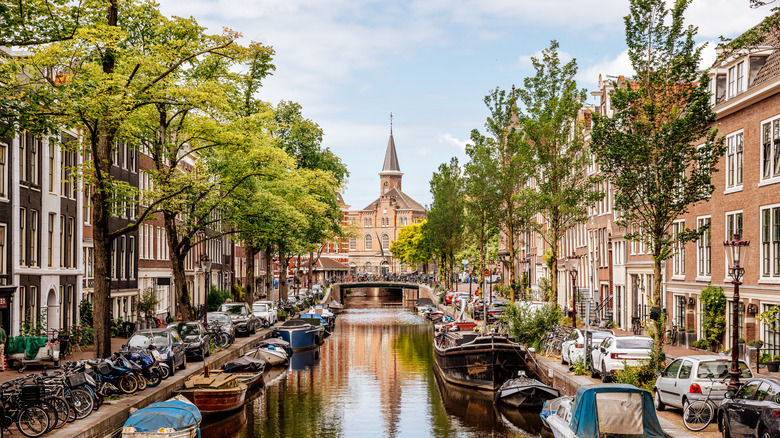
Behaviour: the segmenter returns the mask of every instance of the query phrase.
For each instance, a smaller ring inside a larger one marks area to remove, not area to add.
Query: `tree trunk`
[[[551,244],[551,258],[552,266],[550,270],[551,271],[550,292],[550,300],[554,305],[558,305],[558,271],[557,267],[558,261],[558,246],[557,239],[553,239],[553,241]]]
[[[265,284],[267,296],[269,300],[273,300],[273,286],[274,272],[272,247],[270,245],[266,247],[264,252],[265,258]]]
[[[192,304],[194,297],[190,296],[186,280],[186,272],[184,266],[184,261],[190,249],[188,244],[180,245],[178,231],[176,224],[176,214],[169,212],[164,212],[163,217],[167,240],[167,244],[169,248],[171,265],[174,281],[175,294],[177,301],[174,314],[180,315],[182,321],[192,321],[194,314],[192,308]],[[204,282],[203,303],[207,306],[207,298],[209,290],[209,285],[204,283],[208,277],[204,271]],[[199,290],[192,293],[202,293]]]
[[[255,255],[259,252],[260,248],[252,245],[247,245],[245,248],[245,254],[247,258],[245,281],[245,301],[251,305],[254,298],[255,272]]]
[[[280,244],[279,251],[279,262],[280,266],[279,279],[279,288],[280,300],[288,300],[287,277],[288,260],[283,247]]]
[[[295,280],[295,289],[296,295],[299,295],[300,290],[302,281],[300,277],[301,265],[301,255],[299,252],[297,255],[297,262],[294,276]]]
[[[654,354],[652,358],[655,369],[661,369],[665,362],[665,355],[663,349],[663,336],[665,324],[665,318],[663,313],[660,313],[657,320],[653,321],[655,330],[654,337]],[[662,287],[661,266],[661,262],[657,254],[654,258],[654,264],[653,268],[654,272],[653,291],[652,298],[654,307],[661,308],[661,293]]]
[[[516,279],[515,262],[516,258],[515,251],[515,238],[514,227],[509,227],[508,240],[509,266],[509,280],[510,298],[510,302],[514,302],[516,298]]]

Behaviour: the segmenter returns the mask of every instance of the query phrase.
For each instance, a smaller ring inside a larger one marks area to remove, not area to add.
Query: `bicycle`
[[[683,412],[683,422],[686,428],[692,431],[700,431],[704,429],[714,420],[717,409],[714,403],[710,399],[710,395],[715,382],[715,376],[710,372],[707,377],[711,380],[711,384],[704,399],[694,401],[687,405]],[[724,384],[728,377],[718,381]]]
[[[644,328],[641,319],[638,317],[633,317],[632,320],[632,333],[635,335],[642,335],[643,333]]]
[[[678,334],[678,329],[677,325],[673,325],[671,328],[666,330],[664,336],[664,343],[668,345],[675,345],[677,344]]]

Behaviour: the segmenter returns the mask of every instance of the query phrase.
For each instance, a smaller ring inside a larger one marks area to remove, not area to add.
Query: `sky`
[[[439,166],[456,156],[462,164],[466,162],[465,145],[473,128],[484,132],[487,111],[482,99],[495,88],[508,89],[535,74],[530,60],[557,39],[562,59],[577,59],[579,87],[594,92],[600,74],[629,76],[632,71],[627,55],[623,19],[630,9],[626,0],[198,0],[159,0],[163,14],[194,18],[215,34],[227,27],[244,35],[241,43],[258,42],[274,47],[276,71],[263,82],[258,98],[275,104],[284,99],[302,104],[304,116],[319,124],[325,133],[323,143],[345,162],[350,173],[343,197],[352,209],[362,209],[379,197],[379,177],[390,132],[390,113],[393,117],[393,135],[404,180],[404,192],[427,207],[432,201],[429,181]],[[708,43],[702,63],[709,67],[714,59],[714,47],[720,36],[733,37],[753,26],[770,13],[769,8],[750,9],[748,0],[694,0],[686,15],[686,23],[698,27],[697,42]]]

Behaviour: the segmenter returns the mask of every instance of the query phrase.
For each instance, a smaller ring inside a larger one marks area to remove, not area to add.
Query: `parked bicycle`
[[[677,344],[678,336],[678,326],[675,324],[670,328],[665,331],[664,340],[664,342],[669,345],[675,345]]]
[[[713,387],[716,380],[713,374],[709,373],[707,377],[710,379],[711,383],[704,399],[694,401],[687,405],[683,412],[683,422],[686,428],[692,431],[700,431],[704,429],[715,419],[717,408],[714,402],[710,400],[710,396]],[[723,384],[729,378],[728,376],[719,381]]]

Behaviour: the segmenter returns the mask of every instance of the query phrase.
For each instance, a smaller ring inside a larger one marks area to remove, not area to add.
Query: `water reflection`
[[[408,309],[392,308],[377,308],[374,297],[362,297],[348,303],[348,311],[339,316],[334,332],[319,349],[298,353],[292,357],[288,369],[271,369],[265,377],[265,388],[249,401],[243,410],[216,423],[204,424],[203,438],[302,436],[343,437],[386,436],[474,437],[491,436],[528,436],[513,424],[518,424],[533,435],[539,435],[538,414],[505,413],[495,408],[490,394],[473,392],[438,381],[434,374],[431,327],[428,321]]]

